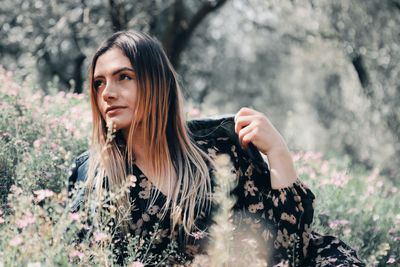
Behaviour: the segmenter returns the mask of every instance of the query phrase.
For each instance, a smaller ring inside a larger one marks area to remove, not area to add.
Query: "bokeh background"
[[[136,1],[112,0],[76,1],[4,0],[0,8],[0,64],[18,77],[32,79],[36,89],[48,93],[53,89],[69,92],[87,93],[85,81],[89,62],[94,51],[104,39],[117,30],[133,29],[146,31],[155,36],[161,41],[180,75],[187,98],[205,114],[233,113],[243,106],[249,106],[264,112],[284,135],[291,148],[322,151],[348,155],[353,161],[369,167],[379,166],[386,175],[394,180],[399,178],[400,154],[399,64],[400,60],[400,0],[339,1],[323,0],[278,1],[274,0],[213,0],[205,1],[194,0]]]
[[[305,176],[317,179],[316,175],[324,175],[340,181],[330,183],[336,191],[329,191],[335,198],[324,199],[336,213],[330,215],[325,205],[326,217],[318,217],[321,226],[336,226],[336,234],[344,234],[344,238],[362,251],[363,259],[369,259],[370,266],[392,264],[398,261],[400,209],[394,202],[399,199],[400,167],[400,0],[394,0],[296,0],[154,0],[140,1],[118,0],[49,0],[2,0],[0,7],[0,50],[2,109],[0,133],[2,148],[0,159],[2,186],[2,204],[7,203],[7,194],[12,184],[29,184],[28,189],[48,188],[60,192],[64,181],[51,179],[66,173],[73,157],[87,148],[90,115],[87,104],[87,70],[92,55],[101,42],[116,31],[132,29],[145,31],[158,38],[163,45],[180,76],[187,102],[189,116],[208,116],[237,112],[240,107],[248,106],[263,112],[283,135],[298,161],[313,160],[314,173],[298,166]],[[378,204],[381,198],[383,202],[367,211],[365,232],[376,230],[380,235],[375,245],[365,245],[369,238],[353,240],[355,233],[345,233],[345,226],[360,214],[353,214],[345,221],[340,221],[349,209],[361,209],[357,200]],[[343,176],[359,172],[363,173],[348,191],[344,190]],[[321,173],[321,167],[328,163],[322,160],[322,156],[333,160],[329,164],[340,170],[339,176],[334,172]],[[380,209],[386,222],[375,217],[376,209]],[[48,155],[44,161],[39,150]],[[37,180],[27,179],[34,174]],[[391,237],[385,236],[391,228]],[[344,197],[348,201],[341,206]]]

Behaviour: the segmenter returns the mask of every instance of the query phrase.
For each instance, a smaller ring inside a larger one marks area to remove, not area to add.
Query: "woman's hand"
[[[249,108],[242,108],[235,116],[235,132],[238,134],[241,145],[246,150],[250,142],[256,146],[258,150],[267,156],[270,165],[271,179],[271,185],[273,189],[280,189],[291,185],[297,180],[297,173],[296,173],[291,155],[284,139],[264,114]]]
[[[287,146],[283,138],[280,134],[263,113],[254,110],[249,108],[244,107],[240,109],[238,113],[235,116],[235,131],[238,135],[241,144],[244,149],[247,149],[249,142],[253,143],[258,149],[261,152],[266,155],[272,152],[276,151],[287,150]]]

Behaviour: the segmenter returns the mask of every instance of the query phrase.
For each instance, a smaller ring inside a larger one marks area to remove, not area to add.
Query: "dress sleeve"
[[[310,228],[313,218],[313,205],[315,197],[311,191],[303,182],[298,179],[291,185],[287,187],[279,189],[271,189],[271,175],[266,163],[261,164],[248,157],[248,153],[235,143],[231,142],[224,145],[219,142],[219,148],[221,152],[228,153],[232,160],[234,167],[233,172],[235,172],[238,178],[238,185],[234,192],[238,199],[236,209],[241,211],[241,224],[247,225],[248,232],[253,232],[254,236],[261,236],[268,249],[273,249],[273,263],[275,264],[286,261],[296,262],[296,266],[302,262],[306,256],[308,251],[311,230]]]

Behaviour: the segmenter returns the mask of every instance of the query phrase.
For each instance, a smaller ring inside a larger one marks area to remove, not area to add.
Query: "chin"
[[[111,121],[113,125],[113,128],[116,130],[120,130],[120,129],[129,127],[130,123],[125,122],[120,120],[117,118],[108,118],[110,119],[106,120],[107,124]]]

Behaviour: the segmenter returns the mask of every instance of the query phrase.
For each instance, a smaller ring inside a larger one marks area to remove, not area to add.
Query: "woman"
[[[89,152],[77,158],[70,181],[70,190],[76,181],[84,181],[86,197],[93,196],[100,201],[108,191],[120,196],[114,200],[116,211],[115,220],[122,223],[115,232],[116,240],[119,245],[118,262],[123,263],[128,249],[123,244],[129,241],[128,234],[144,237],[158,224],[160,235],[154,251],[160,253],[172,239],[178,242],[181,256],[187,259],[199,253],[203,253],[207,242],[207,231],[214,208],[212,204],[214,159],[217,154],[228,154],[239,182],[234,192],[238,200],[235,206],[235,223],[239,224],[242,231],[258,237],[259,247],[264,247],[268,266],[285,263],[296,266],[364,266],[357,258],[356,253],[334,237],[322,237],[311,231],[314,195],[298,178],[288,148],[280,134],[263,114],[248,108],[243,108],[232,118],[197,121],[186,124],[181,93],[176,74],[157,40],[143,33],[129,31],[116,33],[103,43],[93,57],[89,79],[93,124],[92,139]],[[257,152],[267,155],[270,170]],[[78,194],[75,209],[86,199]],[[111,140],[107,134],[111,128],[116,136]],[[128,182],[135,183],[127,190],[121,190]]]

